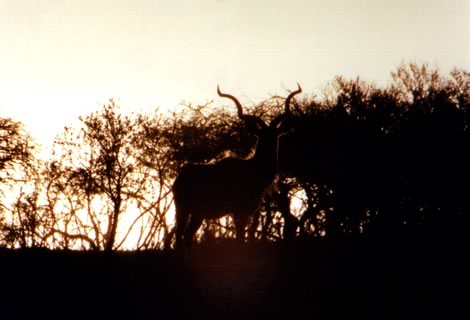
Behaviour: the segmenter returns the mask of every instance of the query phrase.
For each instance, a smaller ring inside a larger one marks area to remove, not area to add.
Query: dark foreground
[[[470,319],[470,301],[468,245],[458,240],[414,239],[391,243],[383,243],[362,239],[346,239],[334,243],[322,241],[246,245],[240,248],[232,243],[195,247],[191,261],[185,266],[180,264],[173,252],[123,252],[108,256],[101,253],[79,252],[56,252],[41,250],[16,251],[0,250],[1,276],[0,319],[111,319],[115,318],[142,319],[410,319],[444,318],[449,319]]]

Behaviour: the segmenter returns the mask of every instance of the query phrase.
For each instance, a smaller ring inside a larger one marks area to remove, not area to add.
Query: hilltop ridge
[[[184,265],[173,251],[116,252],[110,255],[100,252],[55,251],[45,250],[1,250],[2,298],[2,313],[18,319],[29,318],[74,318],[78,319],[126,317],[137,319],[274,319],[303,317],[315,319],[327,319],[353,317],[382,319],[387,318],[413,318],[440,314],[451,317],[465,311],[464,294],[468,278],[463,242],[455,241],[442,241],[426,239],[414,239],[385,243],[354,239],[333,242],[319,239],[315,241],[295,241],[291,243],[258,243],[239,246],[229,241],[216,244],[195,246],[190,260]]]

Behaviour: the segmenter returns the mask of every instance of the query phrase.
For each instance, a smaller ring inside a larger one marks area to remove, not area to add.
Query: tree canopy
[[[407,234],[426,233],[442,236],[465,237],[470,223],[470,129],[470,72],[455,68],[447,77],[425,65],[408,64],[399,66],[392,74],[392,83],[384,89],[357,79],[335,78],[321,97],[312,96],[295,100],[289,132],[279,137],[278,178],[265,195],[262,208],[253,218],[248,229],[250,239],[277,240],[299,237],[338,237],[351,236],[394,237]],[[56,138],[51,159],[39,160],[34,142],[19,123],[10,119],[0,118],[0,227],[0,246],[12,248],[23,247],[37,247],[96,250],[142,249],[162,249],[173,245],[173,220],[171,184],[184,163],[209,163],[228,156],[249,157],[256,145],[256,139],[240,122],[231,108],[217,108],[211,103],[195,106],[187,103],[180,111],[165,115],[157,110],[146,114],[124,114],[115,100],[111,100],[99,110],[80,118],[81,127],[68,127]],[[234,237],[234,227],[229,217],[214,221],[206,221],[198,234],[198,241],[214,241]],[[269,120],[282,112],[282,99],[272,97],[246,111]]]

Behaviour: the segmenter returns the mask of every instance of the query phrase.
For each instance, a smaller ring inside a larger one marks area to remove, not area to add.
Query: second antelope
[[[300,85],[297,90],[289,94],[286,99],[284,112],[272,120],[269,125],[258,117],[244,114],[241,104],[234,96],[223,93],[217,88],[219,96],[233,101],[237,107],[239,119],[248,127],[252,128],[258,139],[254,155],[250,159],[226,158],[213,164],[187,164],[181,170],[174,183],[173,187],[176,215],[176,249],[180,251],[184,247],[189,250],[194,236],[204,219],[217,219],[231,213],[236,229],[236,237],[239,242],[244,242],[246,221],[259,208],[261,198],[265,189],[270,186],[276,176],[277,162],[278,136],[282,133],[280,126],[282,121],[290,116],[290,100],[301,91]]]

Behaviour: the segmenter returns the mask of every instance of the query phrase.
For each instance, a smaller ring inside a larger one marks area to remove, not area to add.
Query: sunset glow
[[[200,102],[216,99],[215,90],[217,84],[234,93],[245,103],[253,103],[282,92],[300,82],[306,93],[320,94],[322,88],[337,74],[386,84],[391,70],[403,61],[427,63],[445,72],[456,66],[466,69],[470,68],[470,4],[464,0],[440,1],[409,0],[389,1],[364,0],[358,1],[228,1],[204,0],[190,5],[183,1],[85,1],[27,0],[19,1],[1,0],[0,5],[0,114],[24,122],[41,143],[48,145],[60,130],[79,116],[93,111],[110,97],[119,98],[126,107],[133,110],[176,107],[181,101]]]
[[[303,90],[296,99],[307,96],[322,96],[336,75],[372,82],[385,89],[391,81],[391,72],[404,63],[424,64],[446,75],[455,67],[470,71],[470,2],[463,0],[440,1],[408,0],[308,1],[304,0],[282,1],[247,1],[205,0],[189,5],[183,1],[144,0],[133,2],[122,0],[82,1],[35,0],[0,0],[0,117],[20,121],[42,147],[39,158],[50,161],[54,139],[64,133],[65,126],[80,130],[79,117],[86,117],[113,100],[124,114],[150,114],[153,110],[166,111],[174,110],[183,103],[202,104],[213,101],[216,106],[228,105],[217,95],[216,86],[237,97],[244,106],[252,106],[273,96],[285,96],[300,83]],[[137,231],[152,219],[152,205],[146,212],[149,216],[139,220],[140,209],[133,203],[117,231],[120,242],[134,220],[139,219],[123,248],[131,248],[139,242]],[[90,224],[79,222],[85,230],[97,230],[106,235],[107,225],[97,219]],[[306,206],[302,195],[292,201],[295,211]],[[93,200],[101,205],[114,190],[108,180],[106,197]],[[94,210],[111,212],[115,201]],[[55,146],[57,155],[66,151],[62,143]],[[173,177],[165,177],[165,190],[169,190]],[[135,156],[121,162],[132,168]],[[166,219],[173,226],[174,209]],[[72,162],[85,155],[81,149]],[[88,159],[84,158],[78,168],[85,167]],[[130,132],[136,127],[135,123],[123,131]]]

